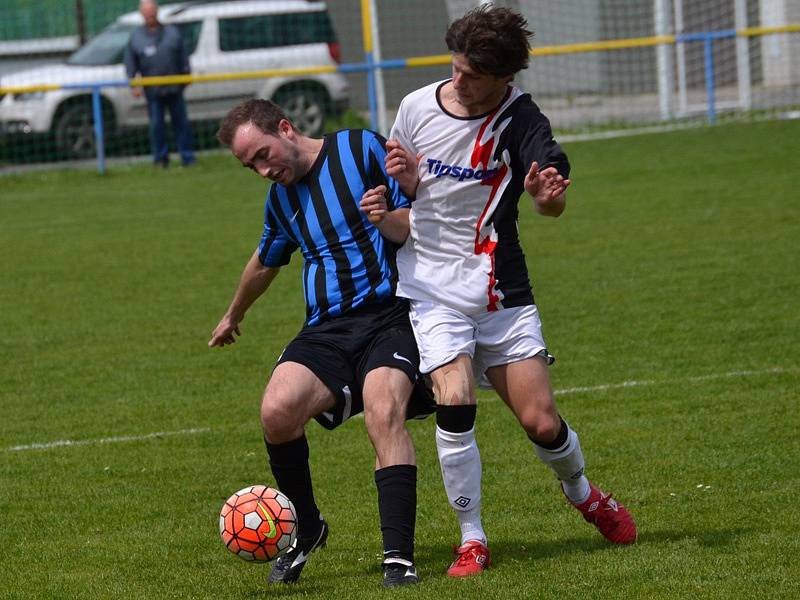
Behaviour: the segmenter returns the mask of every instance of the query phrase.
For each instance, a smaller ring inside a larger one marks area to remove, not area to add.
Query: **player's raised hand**
[[[212,332],[212,336],[208,343],[208,347],[222,347],[226,345],[233,344],[236,340],[233,334],[240,336],[239,322],[233,320],[227,313]]]
[[[360,204],[360,209],[364,212],[371,223],[376,224],[380,223],[386,216],[388,208],[385,196],[386,190],[386,186],[380,185],[375,188],[367,190],[362,197]]]
[[[533,198],[537,211],[544,215],[557,216],[563,212],[565,202],[564,193],[571,182],[560,174],[555,167],[548,167],[540,171],[538,163],[534,161],[524,180],[524,188]]]
[[[419,182],[418,165],[422,158],[422,153],[415,156],[400,144],[399,140],[391,139],[386,142],[387,154],[385,158],[385,163],[387,174],[397,180],[403,192],[407,197],[412,198],[415,196],[417,187]]]

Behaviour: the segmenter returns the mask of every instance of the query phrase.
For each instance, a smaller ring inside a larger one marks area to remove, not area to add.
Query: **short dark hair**
[[[230,110],[221,123],[216,135],[217,139],[226,146],[230,147],[237,130],[244,124],[251,123],[257,127],[260,131],[266,134],[277,135],[278,131],[278,126],[281,120],[291,121],[280,107],[269,100],[254,98],[243,101]]]
[[[487,4],[478,7],[468,12],[461,18],[453,22],[448,29],[445,39],[448,49],[454,53],[463,54],[476,71],[498,77],[513,75],[528,67],[530,46],[529,39],[534,34],[527,29],[527,21],[522,15],[510,9]]]

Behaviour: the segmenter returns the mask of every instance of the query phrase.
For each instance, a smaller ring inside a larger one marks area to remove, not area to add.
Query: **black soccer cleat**
[[[386,558],[383,563],[384,575],[383,586],[387,588],[400,586],[419,583],[419,577],[413,562],[400,558]]]
[[[269,575],[268,583],[283,583],[287,584],[297,582],[311,552],[326,545],[329,529],[327,522],[320,516],[320,531],[309,538],[297,538],[292,548],[277,559],[273,565]]]

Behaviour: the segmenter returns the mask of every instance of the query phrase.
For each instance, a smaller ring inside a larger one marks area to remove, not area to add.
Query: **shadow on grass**
[[[382,567],[378,561],[339,562],[335,570],[331,570],[315,563],[312,555],[298,582],[293,584],[267,584],[268,564],[264,572],[264,585],[245,594],[243,598],[253,599],[305,597],[334,598],[341,593],[342,586],[351,583],[354,589],[365,589],[365,576],[373,582],[375,591],[382,589]]]
[[[597,551],[607,549],[610,545],[601,539],[596,539],[592,536],[576,538],[570,538],[552,542],[538,543],[529,539],[521,540],[493,539],[490,544],[492,555],[492,561],[495,566],[499,565],[506,561],[527,561],[551,558],[559,556]],[[417,564],[427,566],[429,570],[444,572],[453,560],[454,556],[452,549],[448,547],[417,544],[416,553]]]
[[[636,544],[622,547],[613,545],[602,538],[595,532],[587,530],[588,535],[547,542],[533,542],[529,539],[495,540],[491,543],[493,566],[498,567],[506,563],[535,561],[602,551],[618,551],[635,552],[636,548],[668,544],[690,540],[696,542],[705,547],[722,547],[735,544],[740,537],[752,534],[757,529],[744,527],[709,531],[687,528],[681,530],[675,529],[651,530],[640,533]],[[313,564],[298,585],[266,585],[245,595],[246,598],[285,598],[317,595],[327,597],[342,586],[344,580],[351,579],[355,587],[363,586],[365,576],[374,581],[376,590],[381,589],[382,571],[380,564],[376,561],[371,563],[359,562],[346,566],[340,565],[335,572],[315,569]],[[452,549],[442,544],[427,544],[418,541],[415,554],[416,562],[423,579],[448,579],[445,573],[453,558]]]
[[[661,530],[640,532],[637,541],[637,545],[647,545],[671,542],[694,540],[704,547],[720,547],[732,545],[741,537],[759,531],[754,527],[738,527],[729,529],[705,531],[699,531],[695,528],[687,528],[683,530]]]
[[[753,533],[757,529],[743,527],[709,531],[699,531],[688,527],[682,530],[671,529],[640,531],[637,542],[630,546],[617,546],[607,541],[594,531],[587,530],[587,536],[566,538],[561,540],[544,542],[537,542],[530,539],[501,540],[495,539],[490,543],[493,565],[498,566],[507,561],[526,561],[556,558],[576,554],[591,553],[600,551],[633,550],[637,547],[659,545],[691,540],[705,547],[721,547],[734,545],[739,538]],[[417,544],[416,554],[417,564],[422,566],[441,565],[443,573],[454,557],[450,548],[423,544]]]
[[[333,595],[333,586],[324,585],[316,575],[308,578],[302,577],[298,583],[292,584],[268,584],[264,579],[264,586],[257,589],[252,589],[241,597],[250,599],[273,598],[308,597],[314,596],[319,597],[329,597]]]

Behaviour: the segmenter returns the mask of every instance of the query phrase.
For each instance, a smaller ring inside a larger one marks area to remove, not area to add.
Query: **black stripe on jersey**
[[[331,251],[331,255],[334,261],[338,285],[342,298],[341,312],[349,310],[356,295],[356,287],[350,275],[351,268],[346,254],[341,246],[338,235],[328,210],[324,191],[320,185],[318,178],[310,178],[308,186],[314,210],[322,232]],[[330,307],[326,294],[324,305],[318,297],[317,302],[324,314]],[[334,202],[339,201],[335,198],[331,198]]]
[[[281,205],[274,184],[270,190],[270,197],[268,202],[275,210],[267,212],[268,218],[273,217],[277,222],[288,238],[293,240],[296,242],[295,237],[291,229],[291,224],[281,209]]]
[[[281,264],[288,264],[292,253],[297,247],[296,241],[288,228],[288,224],[284,216],[280,210],[273,211],[266,209],[265,220],[270,229],[275,230],[283,229],[289,239],[294,245],[285,249],[282,255]],[[269,191],[268,205],[275,207],[279,206],[276,189],[273,185]],[[266,243],[259,254],[260,263],[265,264],[271,248]]]
[[[312,312],[311,304],[308,301],[309,297],[308,282],[308,273],[311,265],[308,261],[304,261],[301,278],[302,282],[304,296],[306,307],[306,321],[311,318]]]
[[[327,294],[327,284],[321,255],[309,231],[307,219],[295,186],[291,186],[286,189],[288,203],[294,219],[294,223],[298,228],[306,249],[306,268],[304,268],[304,285],[308,285],[306,276],[311,262],[317,266],[314,288],[317,305],[324,314],[330,307]],[[293,236],[290,223],[286,221],[285,228],[288,236]]]
[[[369,156],[370,179],[373,186],[378,185],[385,185],[387,189],[391,187],[384,169],[384,165],[381,165],[378,158],[370,151]],[[389,266],[389,272],[393,274],[397,274],[396,257],[396,251],[402,244],[399,245],[384,237],[385,256]],[[395,209],[390,192],[387,196],[387,206],[390,211]],[[396,294],[397,278],[393,276],[391,283],[392,295]],[[385,139],[376,134],[376,138],[385,146]]]
[[[377,288],[383,279],[378,255],[365,226],[365,221],[359,207],[360,198],[353,198],[342,165],[339,144],[331,144],[328,156],[328,165],[331,178],[337,196],[340,202],[340,206],[355,241],[360,251],[362,261],[365,267],[368,280],[371,288]],[[355,149],[350,146],[355,164],[359,166],[359,171],[363,171],[362,160],[362,155],[355,154]],[[370,185],[370,180],[362,178],[365,188]],[[371,152],[370,159],[374,158]]]
[[[513,101],[495,121],[493,128],[509,117],[513,120],[501,135],[494,153],[495,160],[502,160],[502,152],[509,148],[512,158],[511,171],[521,171],[523,179],[532,162],[537,160],[540,170],[553,165],[564,178],[569,178],[570,166],[567,156],[553,137],[549,120],[532,100],[529,94],[523,94]]]
[[[384,165],[379,164],[377,157],[371,152],[369,154],[369,181],[373,184],[373,188],[378,185],[383,185],[389,188],[389,183],[386,175],[384,171]],[[389,210],[393,210],[394,206],[388,206]],[[391,204],[391,200],[387,197],[387,202]]]
[[[330,306],[328,295],[326,272],[323,261],[321,260],[314,264],[317,266],[313,283],[316,299],[316,304],[319,308],[319,311],[321,315],[327,314]]]
[[[364,168],[363,157],[363,130],[357,129],[359,130],[349,130],[348,135],[348,140],[349,146],[354,157],[354,161],[358,170],[362,181],[367,182],[369,181]]]
[[[259,255],[259,259],[262,265],[266,262],[266,259],[269,253],[269,249],[270,249],[268,244],[264,244]],[[269,220],[272,215],[267,211],[266,219]]]

